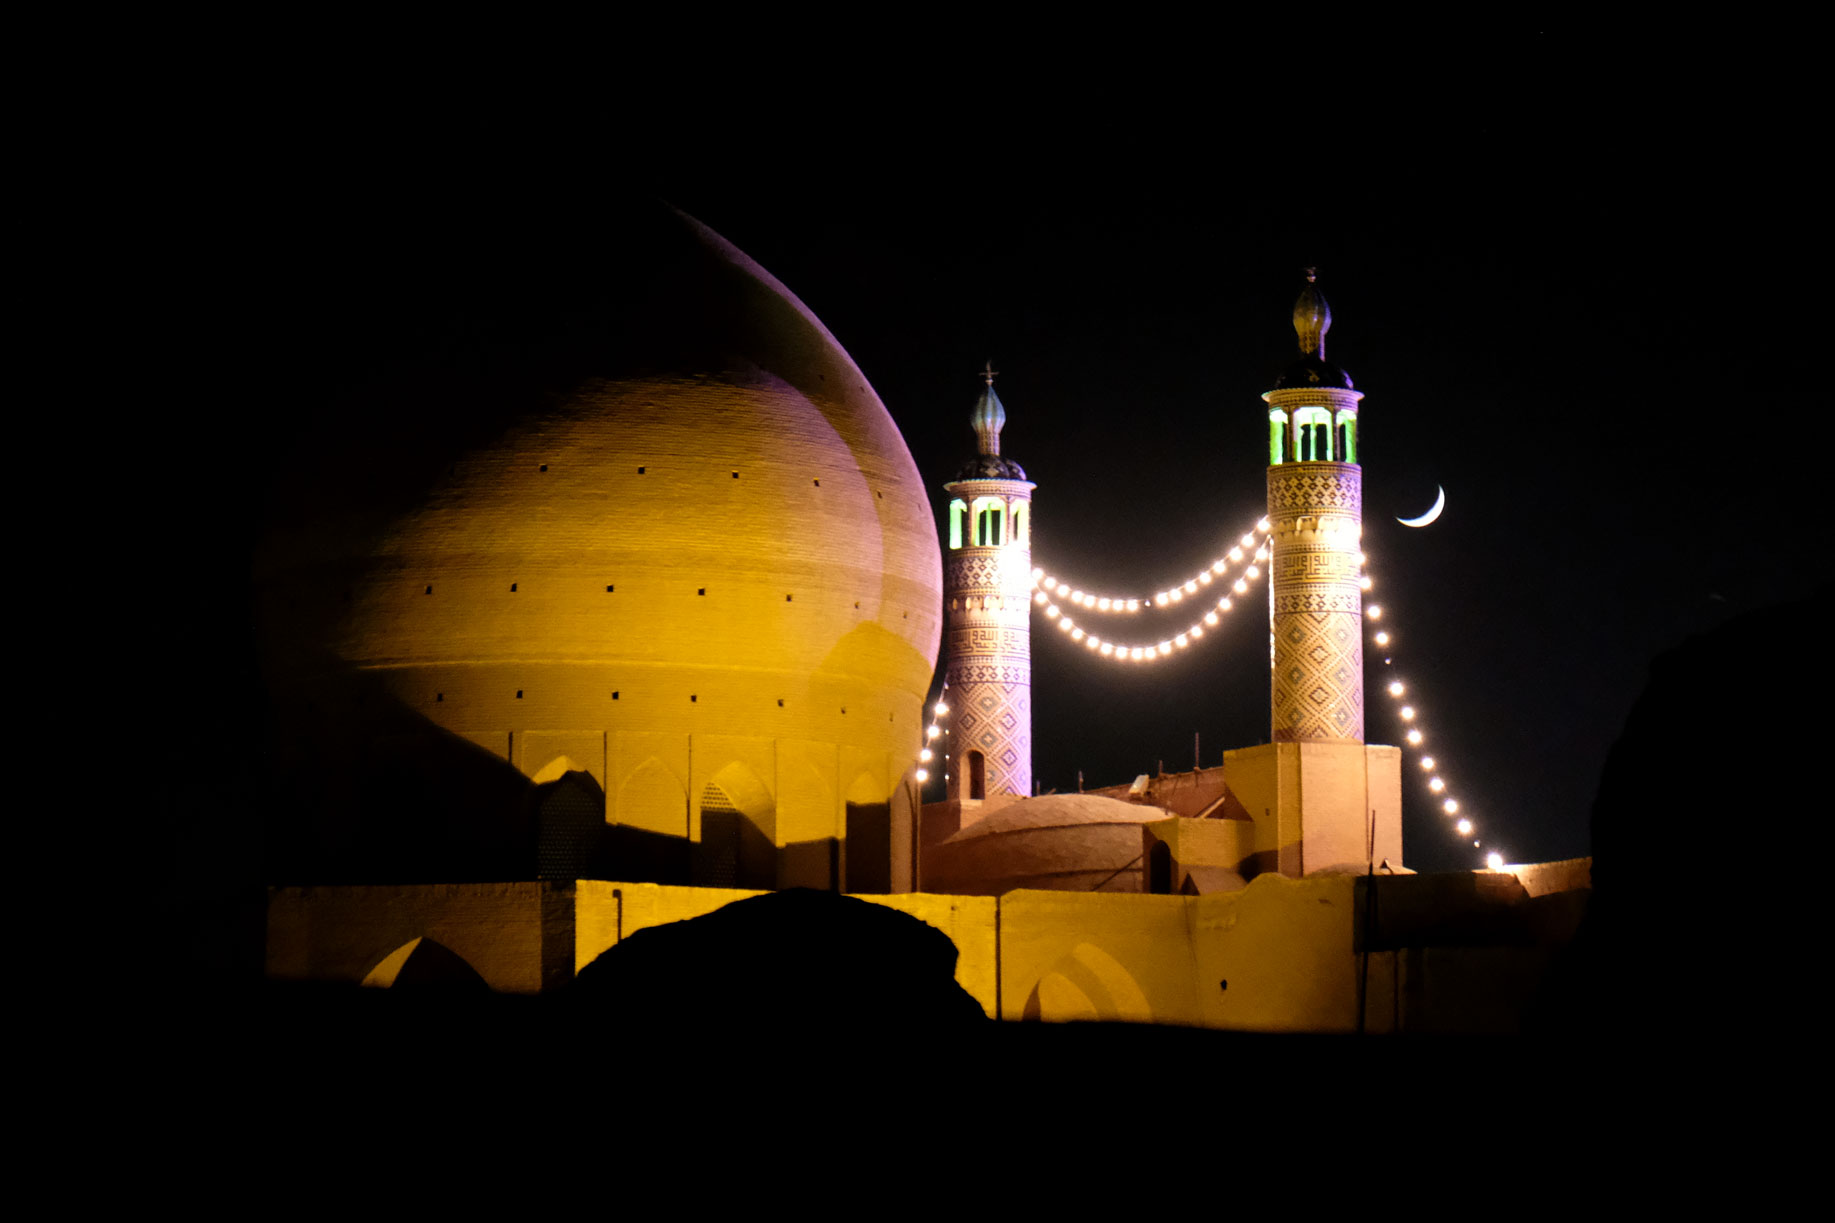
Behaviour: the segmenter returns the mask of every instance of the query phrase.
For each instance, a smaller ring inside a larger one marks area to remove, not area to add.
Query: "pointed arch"
[[[614,823],[648,831],[684,838],[688,837],[689,825],[687,794],[674,773],[657,756],[650,756],[631,772],[620,786],[613,810]]]
[[[536,786],[560,780],[568,772],[589,772],[566,755],[560,755],[551,760],[532,776],[531,780]]]
[[[1144,992],[1126,968],[1109,953],[1091,944],[1081,942],[1043,974],[1028,996],[1022,1015],[1023,1019],[1057,1022],[1093,1019],[1108,1021],[1153,1022],[1153,1012]]]
[[[704,784],[699,799],[700,835],[696,856],[695,879],[702,886],[770,888],[776,884],[775,826],[776,814],[774,797],[757,775],[741,761],[730,761]]]
[[[434,986],[475,990],[489,990],[487,982],[464,958],[437,941],[421,936],[410,940],[386,954],[365,974],[360,983],[364,987],[389,988]]]

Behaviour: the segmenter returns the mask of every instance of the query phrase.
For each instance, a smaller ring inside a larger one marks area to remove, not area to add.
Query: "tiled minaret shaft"
[[[983,373],[985,388],[971,418],[980,451],[945,487],[950,497],[944,581],[946,608],[947,798],[975,803],[1002,793],[1032,794],[1032,738],[1029,625],[1031,604],[1030,505],[1033,486],[1020,465],[1000,455],[1000,433],[1007,417],[993,386],[992,366]]]

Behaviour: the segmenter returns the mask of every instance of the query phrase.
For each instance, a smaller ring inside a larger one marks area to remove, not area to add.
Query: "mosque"
[[[615,320],[545,347],[539,365],[468,388],[471,406],[400,453],[364,456],[367,491],[331,508],[312,495],[270,534],[257,568],[265,670],[284,717],[274,751],[288,800],[282,878],[268,893],[266,957],[271,979],[397,984],[457,972],[509,993],[551,992],[636,931],[699,916],[765,890],[807,888],[852,894],[921,918],[956,943],[958,983],[994,1018],[1122,1020],[1255,1030],[1508,1030],[1585,902],[1586,862],[1421,877],[1402,868],[1400,750],[1365,742],[1358,419],[1362,395],[1323,352],[1331,312],[1310,276],[1293,313],[1301,353],[1266,395],[1269,515],[1243,551],[1244,581],[1267,570],[1272,635],[1271,742],[1226,753],[1222,767],[1073,794],[1033,796],[1029,637],[1036,617],[1104,654],[1117,648],[1069,622],[1031,564],[1033,482],[999,442],[1006,417],[990,368],[971,416],[977,451],[946,485],[946,536],[939,547],[925,485],[887,409],[822,323],[765,270],[695,220],[659,207],[634,247]],[[945,703],[923,707],[941,649]],[[946,797],[925,806],[922,784],[940,766]]]

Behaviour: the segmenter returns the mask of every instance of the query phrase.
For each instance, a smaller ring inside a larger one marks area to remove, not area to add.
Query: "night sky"
[[[346,111],[288,104],[264,120],[258,149],[204,133],[177,154],[196,163],[177,244],[149,257],[154,272],[189,270],[195,317],[235,386],[260,377],[242,440],[255,455],[290,445],[290,420],[391,363],[584,307],[614,266],[604,252],[605,199],[660,196],[710,225],[796,292],[854,357],[900,426],[939,511],[943,484],[975,446],[966,422],[990,358],[1009,417],[1002,448],[1036,481],[1034,563],[1088,588],[1147,594],[1205,564],[1265,511],[1265,391],[1296,353],[1289,312],[1310,264],[1335,315],[1326,350],[1365,394],[1360,422],[1367,550],[1403,677],[1453,788],[1493,846],[1519,862],[1587,854],[1587,813],[1603,762],[1656,654],[1735,615],[1803,593],[1799,532],[1828,432],[1804,351],[1821,342],[1811,299],[1827,258],[1795,145],[1806,123],[1786,84],[1741,58],[1738,73],[1697,71],[1678,48],[1516,30],[1425,71],[1345,47],[1331,63],[1261,64],[1254,81],[1141,89],[944,72],[920,90],[853,76],[833,93],[791,82],[770,105],[689,94],[675,107],[612,98],[558,123],[481,102]],[[1048,790],[1191,767],[1194,731],[1206,761],[1268,737],[1266,594],[1261,585],[1200,648],[1154,666],[1102,663],[1034,617],[1035,777]],[[253,530],[221,504],[258,505],[265,494],[260,466],[171,493],[175,543],[195,571],[219,574]],[[1420,869],[1469,867],[1480,855],[1445,833],[1411,762],[1405,766],[1408,862]],[[1401,741],[1376,657],[1368,669],[1369,742]],[[201,606],[242,579],[220,575],[197,586],[203,637],[226,622]],[[1184,626],[1190,613],[1128,627],[1115,637],[1150,642]],[[1427,507],[1444,485],[1445,517],[1419,532],[1394,523]]]

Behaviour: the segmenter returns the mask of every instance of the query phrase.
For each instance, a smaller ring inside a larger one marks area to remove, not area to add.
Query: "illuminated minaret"
[[[1269,406],[1268,516],[1271,524],[1272,741],[1362,743],[1364,735],[1362,616],[1360,580],[1361,472],[1357,459],[1358,392],[1346,372],[1325,359],[1324,340],[1332,321],[1328,305],[1314,284],[1314,269],[1308,269],[1307,282],[1292,312],[1301,355],[1263,397]]]
[[[993,386],[995,374],[990,363],[982,375],[985,387],[970,419],[980,450],[944,488],[950,494],[944,596],[946,601],[948,798],[972,805],[1005,794],[1029,796],[1032,789],[1029,622],[1031,603],[1030,504],[1033,487],[1021,466],[1000,454],[1000,434],[1007,417]]]

